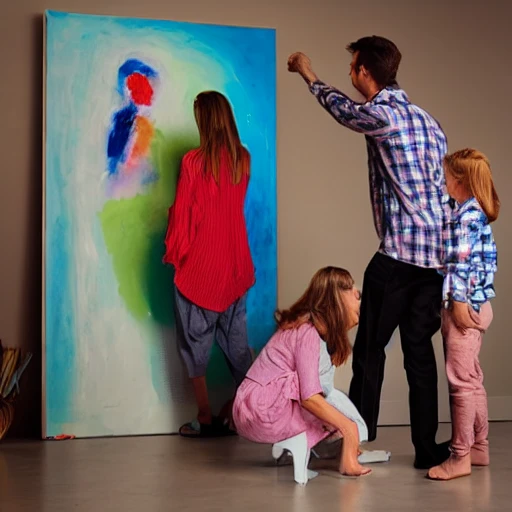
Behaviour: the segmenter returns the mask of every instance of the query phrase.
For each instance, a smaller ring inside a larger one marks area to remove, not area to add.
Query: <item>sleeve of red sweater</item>
[[[195,230],[194,208],[192,208],[193,199],[192,194],[193,190],[190,170],[188,164],[188,159],[185,157],[182,161],[175,197],[173,205],[169,208],[167,233],[165,239],[165,254],[163,260],[164,263],[173,265],[178,268],[189,250]]]

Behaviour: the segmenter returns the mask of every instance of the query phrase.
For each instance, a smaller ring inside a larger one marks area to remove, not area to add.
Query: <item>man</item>
[[[447,150],[446,136],[438,122],[422,109],[410,102],[405,92],[399,88],[396,79],[401,55],[394,43],[382,37],[373,36],[360,39],[346,47],[352,55],[350,74],[354,87],[366,98],[365,104],[358,104],[336,89],[320,81],[312,69],[309,57],[299,52],[290,56],[288,63],[289,71],[299,73],[308,84],[311,92],[340,125],[365,135],[369,160],[369,180],[375,227],[380,240],[379,250],[370,261],[364,276],[360,324],[353,350],[353,377],[350,388],[350,397],[367,423],[370,441],[375,440],[386,354],[385,349],[395,329],[399,328],[409,389],[411,432],[416,454],[414,467],[427,469],[444,461],[449,456],[448,443],[436,444],[438,421],[437,371],[432,336],[440,329],[440,311],[442,299],[442,278],[437,269],[441,267],[443,227],[448,200],[446,195],[442,160]]]

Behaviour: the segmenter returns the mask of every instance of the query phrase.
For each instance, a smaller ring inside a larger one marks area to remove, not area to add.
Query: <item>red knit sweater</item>
[[[163,261],[175,266],[175,285],[184,296],[200,307],[222,313],[236,300],[245,294],[255,281],[254,268],[249,246],[244,213],[244,204],[249,179],[247,175],[243,176],[239,184],[232,184],[228,157],[226,153],[222,155],[219,171],[219,184],[215,182],[212,175],[205,175],[201,153],[197,149],[189,152],[183,158],[174,203],[169,210],[168,228],[165,241],[166,251]]]

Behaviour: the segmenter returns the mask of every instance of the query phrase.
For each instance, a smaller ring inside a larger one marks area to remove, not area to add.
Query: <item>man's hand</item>
[[[467,329],[474,329],[481,330],[481,326],[478,322],[478,317],[476,314],[472,315],[470,309],[471,306],[465,302],[461,302],[453,301],[451,314],[454,322],[459,331],[465,334]]]
[[[296,52],[291,55],[288,60],[288,68],[289,72],[299,73],[305,81],[310,84],[318,80],[318,78],[314,72],[313,72],[310,59],[304,54],[301,52]]]

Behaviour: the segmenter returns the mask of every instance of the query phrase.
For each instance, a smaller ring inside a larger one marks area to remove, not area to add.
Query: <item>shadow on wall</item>
[[[39,438],[41,434],[41,338],[42,284],[41,268],[42,264],[42,114],[43,109],[42,94],[43,54],[43,16],[39,15],[32,19],[32,58],[26,63],[30,68],[31,97],[27,99],[31,107],[31,129],[29,150],[31,154],[27,194],[28,198],[28,209],[25,246],[27,249],[25,255],[22,300],[19,319],[21,338],[21,348],[34,354],[22,380],[21,393],[17,401],[15,415],[8,437],[18,437]]]
[[[145,288],[147,294],[145,298],[154,321],[161,326],[174,328],[175,324],[174,283],[174,267],[162,265],[162,261],[167,222],[164,223],[153,233],[149,247]],[[207,373],[207,380],[213,406],[220,408],[234,391],[233,379],[223,354],[218,345],[214,344]],[[175,335],[162,340],[161,355],[166,363],[167,377],[170,387],[171,400],[178,405],[183,399],[183,389],[189,388],[190,395],[191,390],[183,363],[177,347]],[[164,173],[169,173],[169,168],[179,169],[182,158],[190,149],[197,147],[197,134],[192,137],[184,136],[170,137],[163,149],[163,159],[166,163]],[[173,183],[167,183],[166,189],[174,192],[178,173],[171,172]],[[174,197],[168,196],[168,202],[169,206],[174,202]],[[164,215],[158,218],[163,219]]]

